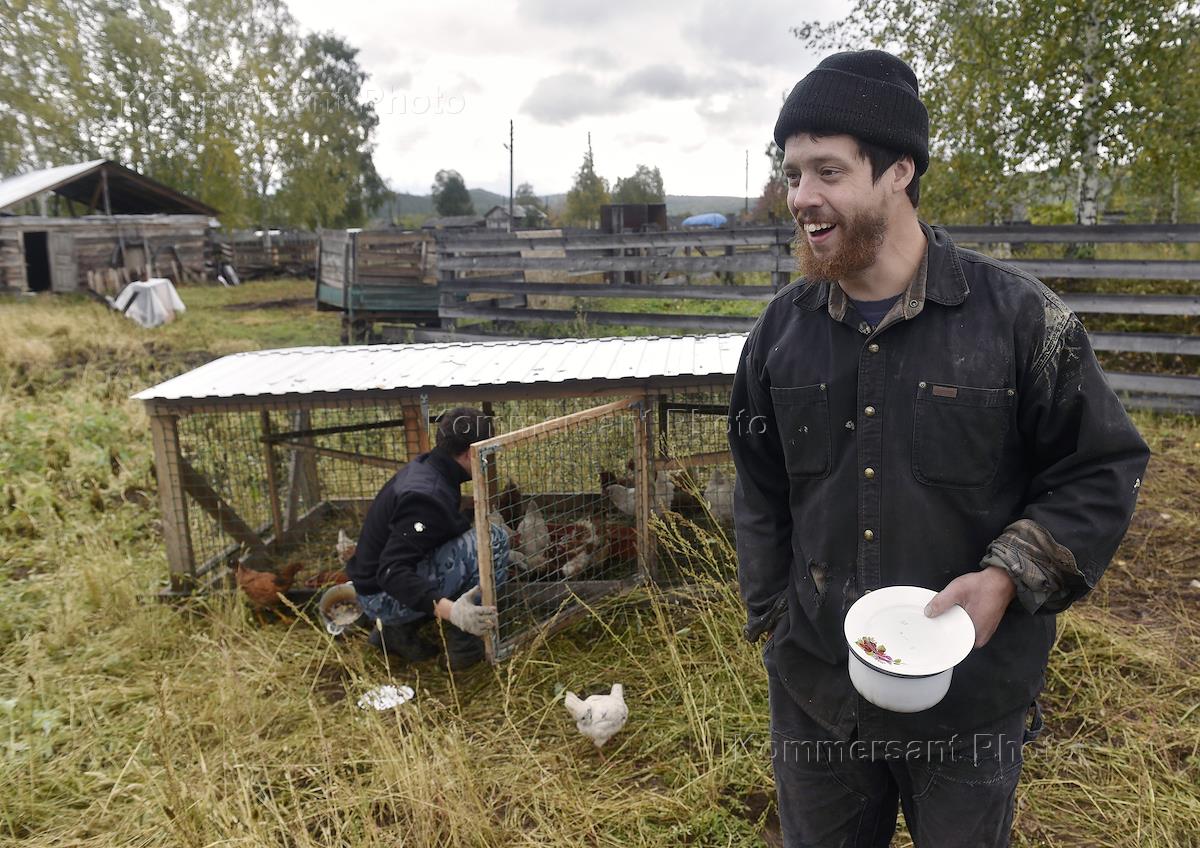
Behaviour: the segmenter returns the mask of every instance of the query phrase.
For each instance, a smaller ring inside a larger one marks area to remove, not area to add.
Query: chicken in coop
[[[714,519],[722,523],[731,523],[733,516],[733,500],[734,482],[732,478],[727,478],[720,467],[714,467],[704,490],[704,496],[708,503],[710,511]]]
[[[521,554],[524,559],[524,568],[528,571],[538,571],[545,566],[551,541],[550,534],[545,518],[534,502],[531,500],[527,503],[524,515],[517,527],[513,548]]]
[[[594,523],[589,518],[561,527],[559,544],[561,551],[560,558],[566,558],[561,570],[564,578],[574,578],[595,561],[595,557],[600,547],[600,538],[597,534]]]
[[[654,485],[653,508],[654,513],[660,515],[672,509],[675,493],[675,484],[668,472],[659,470],[656,475]]]
[[[524,498],[519,488],[509,479],[505,486],[494,498],[495,509],[500,515],[507,530],[515,529],[523,514],[522,505]]]
[[[336,551],[338,559],[343,565],[355,554],[357,546],[357,540],[347,534],[344,529],[339,529],[338,534],[338,539],[336,545]]]
[[[239,562],[236,572],[236,583],[245,593],[252,605],[259,608],[271,607],[280,603],[279,595],[289,590],[294,583],[297,574],[303,566],[299,561],[284,566],[278,572],[252,570]]]
[[[638,539],[636,529],[627,525],[610,524],[599,528],[599,535],[602,540],[599,550],[594,559],[599,570],[604,571],[621,566],[626,566],[636,561],[638,556]]]
[[[629,516],[635,515],[636,510],[635,489],[615,482],[604,486],[603,492],[622,514]],[[608,472],[601,472],[602,476]]]
[[[631,489],[634,485],[634,474],[627,474],[623,476],[618,476],[613,472],[602,469],[599,473],[600,487],[602,491],[606,490],[608,486],[616,484]]]
[[[596,694],[582,700],[570,690],[565,693],[564,705],[576,722],[576,726],[580,733],[592,740],[599,753],[602,746],[624,727],[628,718],[628,709],[623,696],[623,684],[613,684],[609,694]]]

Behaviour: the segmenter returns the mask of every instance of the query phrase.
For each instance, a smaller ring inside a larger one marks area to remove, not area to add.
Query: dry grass
[[[151,599],[165,572],[144,416],[127,395],[216,351],[277,344],[281,337],[331,342],[337,331],[305,307],[280,309],[272,324],[232,321],[229,302],[301,296],[311,284],[294,282],[221,290],[184,290],[192,312],[165,332],[144,331],[83,301],[0,304],[0,666],[0,843],[29,846],[759,845],[770,790],[765,684],[757,649],[742,642],[729,546],[673,526],[664,543],[680,557],[705,563],[692,601],[680,604],[649,589],[608,604],[568,631],[525,650],[499,669],[478,668],[452,679],[429,667],[390,670],[358,641],[333,641],[304,614],[260,624],[235,596],[168,608]],[[1060,619],[1061,637],[1048,673],[1047,734],[1029,750],[1019,801],[1016,844],[1028,846],[1187,846],[1200,834],[1200,681],[1195,618],[1200,592],[1187,587],[1199,574],[1196,481],[1200,472],[1200,431],[1194,419],[1139,415],[1136,420],[1156,451],[1133,528],[1097,594]],[[632,719],[601,761],[560,706],[562,689],[605,690],[612,681],[625,683]],[[354,705],[359,693],[391,677],[416,687],[417,699],[392,713],[365,713]]]

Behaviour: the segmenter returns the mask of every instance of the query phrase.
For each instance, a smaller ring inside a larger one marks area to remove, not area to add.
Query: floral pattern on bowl
[[[901,659],[892,657],[886,653],[886,648],[883,644],[878,644],[873,637],[864,635],[855,642],[856,646],[873,659],[883,664],[894,665],[901,664]]]

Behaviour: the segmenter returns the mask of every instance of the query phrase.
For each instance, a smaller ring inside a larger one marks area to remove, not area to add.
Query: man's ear
[[[894,193],[904,193],[916,174],[915,165],[911,155],[905,154],[892,166],[891,189]]]

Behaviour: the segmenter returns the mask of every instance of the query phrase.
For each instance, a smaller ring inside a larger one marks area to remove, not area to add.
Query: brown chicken
[[[294,584],[296,576],[302,567],[302,563],[296,562],[283,566],[278,572],[268,571],[257,571],[246,567],[239,563],[236,572],[236,580],[238,585],[246,594],[252,605],[259,608],[274,606],[280,602],[279,595],[287,591]]]

